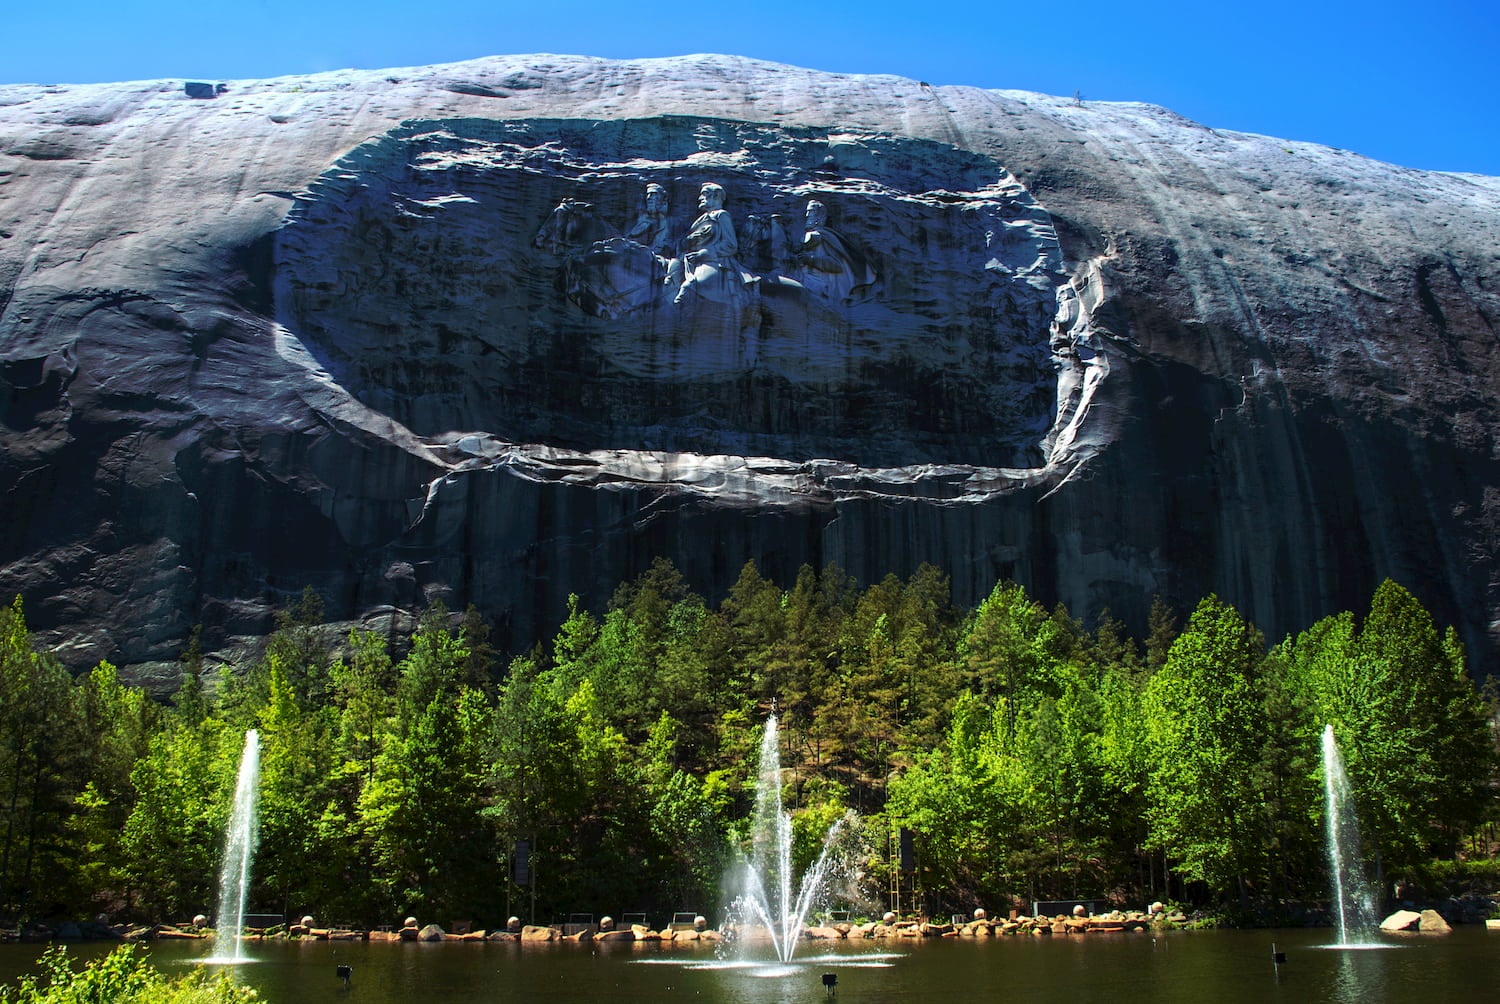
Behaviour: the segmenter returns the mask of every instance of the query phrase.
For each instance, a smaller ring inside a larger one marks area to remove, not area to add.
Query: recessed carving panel
[[[278,316],[345,388],[425,437],[476,430],[506,441],[581,450],[608,449],[838,459],[876,468],[929,463],[1035,467],[1055,409],[1056,383],[1047,343],[1063,266],[1049,216],[997,162],[933,142],[671,116],[615,122],[453,120],[409,123],[350,152],[303,197],[276,238]]]

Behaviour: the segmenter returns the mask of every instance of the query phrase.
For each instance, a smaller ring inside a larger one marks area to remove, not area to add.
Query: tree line
[[[767,715],[777,714],[798,856],[809,861],[828,826],[852,807],[862,818],[855,908],[883,912],[891,888],[932,912],[1072,896],[1250,905],[1327,898],[1319,734],[1332,724],[1349,768],[1371,871],[1384,888],[1439,861],[1490,857],[1497,755],[1490,708],[1468,675],[1462,648],[1401,585],[1382,583],[1363,616],[1341,612],[1271,646],[1231,605],[1209,595],[1184,620],[1158,601],[1142,640],[1102,613],[1092,627],[1004,582],[972,611],[954,607],[946,575],[931,566],[863,587],[837,568],[805,569],[785,588],[749,565],[716,607],[688,588],[674,566],[660,560],[594,613],[573,598],[551,642],[502,660],[480,614],[429,608],[402,649],[372,631],[331,632],[311,591],[281,613],[260,657],[247,666],[207,667],[196,636],[181,658],[182,684],[170,702],[153,701],[106,662],[75,679],[28,635],[21,600],[0,612],[0,916],[10,921],[97,913],[167,920],[212,911],[216,871],[244,733],[257,728],[263,753],[253,909],[368,926],[408,915],[496,926],[511,914],[544,922],[564,912],[713,911],[734,894],[721,878],[748,841],[759,736]],[[896,833],[905,828],[916,854],[904,873]]]

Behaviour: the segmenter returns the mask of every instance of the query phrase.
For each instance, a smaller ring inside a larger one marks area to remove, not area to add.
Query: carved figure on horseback
[[[793,247],[782,214],[755,214],[748,217],[743,245],[724,206],[726,194],[723,186],[706,182],[699,189],[698,214],[685,236],[673,246],[669,238],[667,192],[660,184],[648,184],[642,212],[624,234],[600,218],[592,203],[566,197],[554,208],[535,235],[533,246],[563,258],[562,289],[571,301],[592,315],[610,320],[660,302],[682,307],[703,301],[729,309],[760,310],[762,291],[780,304],[764,304],[775,311],[794,310],[809,297],[835,305],[854,303],[871,292],[877,277],[857,247],[827,226],[827,209],[817,200],[808,201],[803,239]],[[742,254],[755,270],[742,265]]]

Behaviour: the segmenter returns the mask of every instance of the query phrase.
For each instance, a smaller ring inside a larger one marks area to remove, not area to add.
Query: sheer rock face
[[[194,622],[226,653],[267,629],[270,610],[312,583],[334,618],[385,627],[428,599],[477,604],[516,646],[552,631],[569,590],[592,602],[663,554],[700,589],[718,596],[751,556],[772,576],[833,561],[866,580],[931,561],[949,570],[963,604],[1008,576],[1088,617],[1104,607],[1139,625],[1154,593],[1184,605],[1217,590],[1276,638],[1338,608],[1361,608],[1381,576],[1401,579],[1487,661],[1500,647],[1500,422],[1500,180],[1408,171],[1317,146],[1210,130],[1159,109],[827,74],[722,57],[621,62],[532,55],[408,70],[235,82],[215,100],[192,100],[177,83],[0,88],[0,468],[7,517],[0,531],[0,590],[24,593],[29,621],[78,667],[105,657],[164,687]],[[677,298],[667,261],[696,224],[703,183],[720,184],[739,244],[722,289],[705,280]],[[814,274],[803,231],[820,233],[842,272]],[[662,186],[652,225],[638,231],[649,184]]]

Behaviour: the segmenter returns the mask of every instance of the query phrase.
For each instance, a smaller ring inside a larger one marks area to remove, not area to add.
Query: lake
[[[1328,1002],[1454,1004],[1494,998],[1500,985],[1500,933],[1468,925],[1445,937],[1390,938],[1381,950],[1331,950],[1332,930],[1228,931],[883,942],[804,943],[792,965],[744,964],[705,948],[663,950],[646,946],[582,944],[286,942],[250,943],[246,951],[255,961],[235,968],[238,978],[277,1004],[332,1002],[370,1004],[512,1001],[560,1002],[692,1000],[773,1004],[824,999],[822,973],[837,974],[837,1000],[844,1002],[899,1002],[935,1000],[1132,1001],[1239,1004]],[[165,942],[150,947],[152,959],[163,968],[179,967],[208,954],[212,943]],[[0,978],[8,982],[29,969],[42,945],[0,945]],[[354,966],[353,984],[346,990],[334,974],[337,963]],[[69,949],[87,958],[108,950],[109,945],[87,944]],[[1289,957],[1285,965],[1272,966],[1272,943]]]

